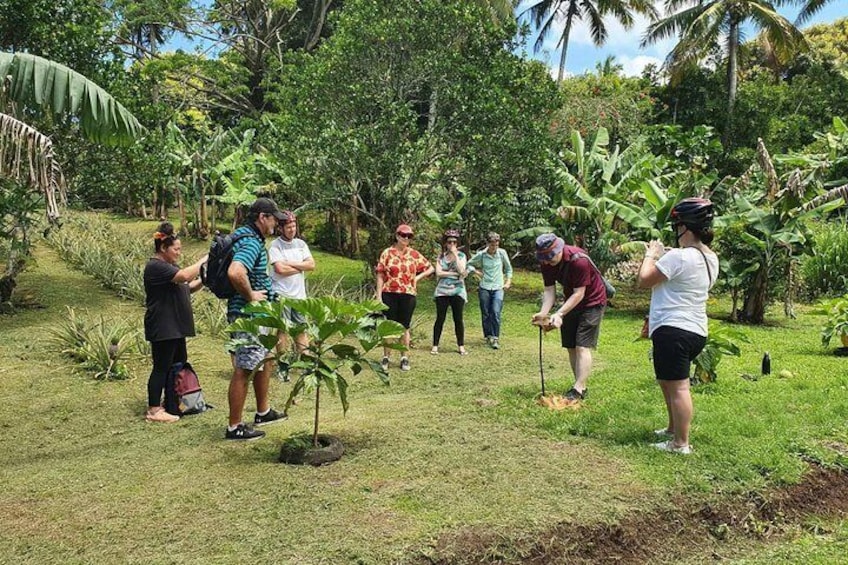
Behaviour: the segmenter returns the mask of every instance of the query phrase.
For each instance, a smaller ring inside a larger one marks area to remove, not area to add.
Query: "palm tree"
[[[0,52],[0,77],[7,77],[0,85],[0,182],[14,181],[18,185],[44,195],[48,219],[53,222],[59,218],[57,199],[64,199],[64,181],[49,138],[20,119],[37,113],[49,113],[58,121],[72,114],[77,119],[81,132],[91,140],[112,145],[130,143],[141,134],[143,128],[132,114],[103,89],[82,75],[60,64],[29,54]],[[0,302],[9,301],[16,277],[24,267],[26,256],[29,252],[28,225],[30,193],[20,193],[6,203],[4,228],[0,236],[12,241],[5,272],[0,275]]]
[[[588,21],[594,45],[600,46],[605,43],[608,33],[604,19],[605,15],[611,15],[621,23],[628,30],[634,25],[634,15],[641,14],[656,19],[657,13],[651,0],[534,0],[518,17],[529,21],[537,33],[534,45],[534,52],[540,51],[545,41],[553,30],[555,23],[564,22],[563,30],[558,40],[556,47],[561,50],[557,82],[559,84],[563,79],[569,39],[574,23],[578,21]]]
[[[666,65],[670,72],[673,83],[677,81],[685,69],[702,60],[718,45],[723,45],[727,64],[726,72],[728,93],[727,118],[723,141],[726,149],[732,134],[733,112],[737,94],[737,60],[743,25],[748,21],[759,29],[772,47],[783,52],[797,49],[806,43],[801,31],[776,11],[775,4],[764,0],[666,0],[665,8],[667,16],[651,24],[642,40],[642,47],[676,35],[680,40],[667,57]]]

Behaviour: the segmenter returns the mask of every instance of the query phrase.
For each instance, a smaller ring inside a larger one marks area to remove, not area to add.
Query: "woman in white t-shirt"
[[[678,248],[665,252],[662,243],[655,240],[649,243],[638,276],[638,287],[652,289],[649,319],[649,335],[653,344],[653,361],[655,374],[664,396],[668,414],[668,427],[655,431],[657,436],[670,438],[652,446],[667,451],[684,454],[690,454],[689,431],[693,412],[689,376],[691,364],[707,343],[708,327],[706,304],[709,290],[717,278],[719,266],[718,257],[707,247],[715,237],[711,228],[713,217],[713,205],[709,200],[698,198],[687,198],[676,204],[670,213]]]

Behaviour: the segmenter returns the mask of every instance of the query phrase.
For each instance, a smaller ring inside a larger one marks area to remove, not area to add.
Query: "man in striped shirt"
[[[232,323],[237,318],[244,315],[241,310],[247,303],[273,299],[264,237],[271,236],[284,216],[273,200],[259,197],[250,207],[245,224],[235,230],[234,236],[245,235],[235,242],[233,250],[233,259],[227,274],[237,294],[228,300],[227,309],[228,322]],[[269,352],[250,333],[234,332],[232,338],[254,341],[249,345],[241,345],[235,350],[233,360],[234,370],[228,390],[229,413],[229,423],[224,439],[241,441],[259,439],[266,434],[242,422],[242,414],[246,400],[250,377],[254,370],[253,384],[257,405],[257,411],[254,418],[254,426],[261,426],[284,420],[288,416],[271,408],[269,398],[269,389],[272,364],[264,360]]]

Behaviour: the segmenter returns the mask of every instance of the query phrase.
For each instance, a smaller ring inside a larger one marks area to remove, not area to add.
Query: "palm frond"
[[[583,0],[580,4],[580,14],[588,19],[589,27],[593,42],[597,46],[602,46],[606,40],[607,36],[607,30],[603,19],[603,15],[596,5],[591,0]]]
[[[779,55],[780,59],[789,59],[800,51],[807,49],[807,42],[803,33],[788,20],[767,5],[763,5],[753,1],[750,5],[750,17],[762,31],[773,51]]]
[[[697,5],[687,9],[673,14],[651,24],[646,31],[640,44],[642,49],[653,43],[661,41],[681,34],[684,30],[688,29],[691,24],[704,10],[703,5]]]
[[[131,143],[142,134],[143,128],[131,112],[98,85],[81,74],[63,65],[31,54],[0,52],[0,77],[9,77],[8,89],[4,86],[0,88],[0,102],[14,102],[23,107],[36,111],[49,110],[55,118],[73,114],[79,117],[81,130],[88,138],[101,143],[116,145]]]
[[[800,26],[808,21],[824,7],[831,0],[808,0],[804,4],[796,19],[796,25]]]
[[[58,197],[64,205],[66,202],[64,177],[54,154],[52,141],[34,128],[6,114],[0,113],[0,177],[11,178],[44,194],[48,220],[52,222],[59,218]]]

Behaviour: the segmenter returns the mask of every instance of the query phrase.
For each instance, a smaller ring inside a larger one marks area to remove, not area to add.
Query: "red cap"
[[[405,224],[400,224],[396,229],[396,234],[401,235],[401,234],[406,235],[414,235],[414,231],[413,230],[409,225]]]

